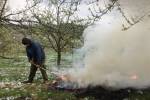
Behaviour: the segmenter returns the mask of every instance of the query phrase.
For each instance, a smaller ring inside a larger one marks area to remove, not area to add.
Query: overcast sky
[[[150,3],[150,0],[120,0],[121,2],[120,1],[121,4],[124,8],[129,10],[130,8],[130,11],[134,12],[141,13],[144,11],[145,12],[146,10],[147,12],[149,8],[150,10],[150,5],[149,7]],[[26,0],[9,0],[9,5],[12,10],[16,10],[24,8],[26,4]],[[81,14],[84,14],[85,11],[83,10],[87,10],[87,6],[84,4],[83,3],[81,8],[82,12]],[[93,1],[91,0],[83,0],[87,2],[89,1]],[[107,0],[98,0],[101,1],[109,1]],[[137,12],[137,8],[139,8],[138,10]]]
[[[9,6],[11,11],[17,11],[23,9],[26,5],[26,0],[9,0]],[[79,7],[80,11],[80,16],[87,16],[87,12],[88,6],[85,4],[83,4]],[[40,5],[43,6],[43,10],[45,5],[44,3]],[[83,0],[86,1],[87,3],[87,0]],[[41,9],[42,9],[42,8],[41,7]]]
[[[26,3],[26,0],[9,0],[9,5],[10,9],[15,10],[21,9],[25,7]]]
[[[132,17],[134,17],[138,16],[143,15],[148,12],[150,12],[150,5],[149,7],[150,3],[150,0],[119,0],[121,5],[121,6],[125,12],[127,14]],[[9,5],[11,10],[16,11],[14,10],[19,10],[24,8],[26,4],[26,0],[9,0]],[[81,16],[87,16],[88,8],[88,6],[86,4],[82,3],[83,4],[79,7],[80,11],[79,13],[80,15]],[[102,2],[106,2],[109,0],[99,0],[99,2],[104,1]],[[92,0],[83,0],[86,2],[90,1]],[[113,15],[109,15],[108,17],[112,16]],[[101,4],[100,2],[99,4]],[[44,4],[43,5],[44,7]]]

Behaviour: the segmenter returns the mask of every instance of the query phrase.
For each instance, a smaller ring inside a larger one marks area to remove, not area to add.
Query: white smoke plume
[[[108,87],[122,88],[129,87],[143,88],[149,86],[150,86],[149,74],[150,72],[150,35],[149,30],[150,32],[150,27],[145,25],[147,23],[145,22],[144,21],[144,26],[143,28],[143,24],[140,24],[127,31],[119,31],[117,27],[107,26],[107,27],[103,25],[104,26],[89,27],[89,28],[85,30],[85,38],[84,45],[82,49],[85,53],[85,56],[83,60],[84,65],[83,68],[76,69],[75,71],[71,71],[71,76],[75,78],[73,79],[78,82],[80,86],[95,85],[102,85]],[[149,23],[150,21],[146,22]]]
[[[83,35],[84,37],[84,45],[80,50],[80,55],[84,55],[83,59],[73,65],[77,67],[70,70],[69,73],[71,77],[71,80],[77,82],[81,87],[85,87],[90,85],[94,86],[99,85],[106,87],[109,87],[117,89],[130,87],[137,88],[145,88],[150,86],[150,78],[149,80],[150,72],[150,18],[144,18],[143,21],[137,24],[128,30],[126,31],[122,31],[121,28],[121,22],[122,24],[121,16],[117,17],[117,20],[115,19],[116,17],[111,15],[106,16],[101,22],[89,27],[85,30]]]

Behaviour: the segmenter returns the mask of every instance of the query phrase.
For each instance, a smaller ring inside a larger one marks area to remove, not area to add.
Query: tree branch
[[[0,11],[0,19],[1,19],[5,10],[6,4],[8,0],[4,0],[4,4],[2,5],[2,9]]]
[[[27,8],[27,9],[14,13],[6,14],[8,15],[4,16],[5,18],[11,16],[19,14],[24,13],[37,5],[39,2],[36,3],[30,7]]]
[[[104,10],[102,10],[99,8],[99,11],[95,12],[92,11],[90,7],[89,10],[90,11],[93,18],[91,18],[89,17],[89,19],[91,19],[93,21],[90,24],[93,24],[94,22],[97,21],[98,19],[101,19],[102,16],[108,13],[108,11],[111,11],[115,7],[115,5],[117,3],[118,0],[113,0],[113,1],[111,1],[112,2],[112,4],[109,4],[109,6],[105,8]],[[93,18],[94,18],[94,19]]]

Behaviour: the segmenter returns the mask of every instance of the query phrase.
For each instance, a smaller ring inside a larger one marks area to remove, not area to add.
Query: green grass
[[[29,71],[29,67],[30,65],[31,64],[27,63],[27,60],[25,56],[22,56],[18,58],[20,59],[15,60],[7,59],[0,59],[0,100],[25,100],[28,98],[34,100],[94,100],[94,98],[89,97],[81,98],[83,99],[76,98],[74,94],[73,93],[55,90],[50,90],[48,89],[48,85],[44,84],[42,84],[42,80],[41,73],[38,71],[36,75],[35,80],[33,84],[21,84],[20,82],[27,79]],[[130,95],[127,100],[150,100],[150,92],[148,91],[146,91],[142,93],[143,94],[137,92],[130,94]],[[49,71],[47,72],[49,77],[50,82],[53,78],[51,74],[50,75],[51,67],[56,66],[55,64],[56,58],[54,54],[49,54],[46,63],[47,66]],[[61,66],[67,67],[71,66],[71,56],[67,55],[63,55],[63,65]]]
[[[33,84],[27,84],[25,85],[20,83],[21,81],[26,80],[28,76],[29,68],[27,67],[1,67],[0,70],[0,100],[2,99],[7,100],[8,98],[15,99],[21,97],[25,97],[32,98],[34,100],[46,100],[50,99],[55,100],[76,100],[74,96],[70,93],[66,93],[61,91],[52,91],[48,90],[48,85],[44,84],[42,84],[42,80],[41,73],[38,71],[36,75],[35,80]],[[48,73],[49,79],[50,81],[52,78],[50,74],[50,73]]]
[[[19,82],[26,80],[28,76],[30,65],[27,60],[26,56],[21,56],[17,58],[19,59],[0,59],[0,100],[24,100],[28,98],[32,98],[34,100],[49,100],[47,99],[54,100],[76,100],[77,98],[71,93],[60,91],[54,91],[48,90],[48,85],[44,84],[42,84],[42,77],[40,71],[37,71],[34,83],[32,84],[22,84]],[[49,56],[47,57],[46,64],[49,72],[47,72],[49,77],[50,82],[53,77],[50,73],[51,67],[56,66],[56,56],[52,53],[53,54],[48,54]],[[69,65],[71,63],[64,59],[62,60],[65,61],[66,61],[65,65]]]
[[[7,100],[8,98],[12,98],[8,100],[16,100],[20,98],[22,98],[19,100],[25,100],[25,98],[32,98],[32,100],[49,100],[47,99],[54,100],[77,100],[77,98],[71,93],[62,91],[54,90],[49,90],[47,84],[42,84],[42,78],[39,71],[38,74],[37,72],[34,83],[30,84],[21,84],[20,82],[26,79],[28,75],[28,69],[24,68],[14,67],[12,68],[1,68],[0,73],[2,72],[4,74],[0,76],[1,83],[0,81],[0,100]],[[49,74],[49,80],[51,81],[52,78],[51,78]],[[85,98],[81,99],[84,100],[84,99]]]

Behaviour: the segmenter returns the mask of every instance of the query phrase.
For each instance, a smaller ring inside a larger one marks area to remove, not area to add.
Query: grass
[[[27,61],[26,57],[22,56],[18,59],[20,60],[1,59],[0,60],[0,100],[94,100],[94,98],[87,97],[83,98],[80,99],[75,97],[73,93],[55,90],[50,90],[48,89],[48,85],[44,84],[42,84],[42,80],[41,73],[38,71],[35,78],[35,82],[32,84],[21,84],[20,82],[27,79],[29,71],[29,67],[30,65]],[[146,91],[142,93],[134,93],[130,94],[129,98],[125,99],[126,100],[150,100],[150,92],[148,91]],[[49,58],[47,58],[46,64],[48,68],[49,71],[47,72],[49,77],[50,82],[51,81],[53,77],[52,76],[50,73],[50,71],[52,66],[56,66],[55,63],[56,57],[52,54],[48,54],[50,55]],[[63,59],[63,66],[70,66],[71,61],[71,57],[70,56],[64,57],[66,56],[62,56],[67,59]]]
[[[49,90],[47,84],[42,84],[42,78],[39,71],[37,72],[34,83],[30,84],[21,84],[20,82],[26,79],[28,75],[28,69],[26,68],[18,67],[14,67],[12,68],[1,68],[0,73],[2,73],[2,75],[0,75],[0,81],[1,79],[0,86],[0,100],[18,100],[16,99],[20,98],[20,100],[27,100],[25,99],[29,98],[33,100],[77,100],[77,98],[71,93],[60,91]],[[53,79],[52,78],[50,74],[49,76],[49,80]]]
[[[11,59],[0,59],[0,100],[24,100],[28,99],[37,100],[77,100],[77,98],[71,93],[60,91],[52,91],[48,89],[48,85],[46,84],[42,84],[42,77],[40,71],[37,71],[34,83],[32,84],[21,84],[21,81],[23,81],[27,79],[29,71],[30,65],[31,64],[27,63],[27,60],[25,56],[22,56],[18,58],[20,59],[15,60]],[[53,77],[50,73],[50,71],[52,66],[56,66],[55,62],[56,58],[52,53],[47,59],[46,64],[49,71],[47,72],[49,77],[50,82]],[[70,62],[66,62],[68,61],[65,59],[64,60],[66,65],[62,65],[65,66],[69,65]]]

